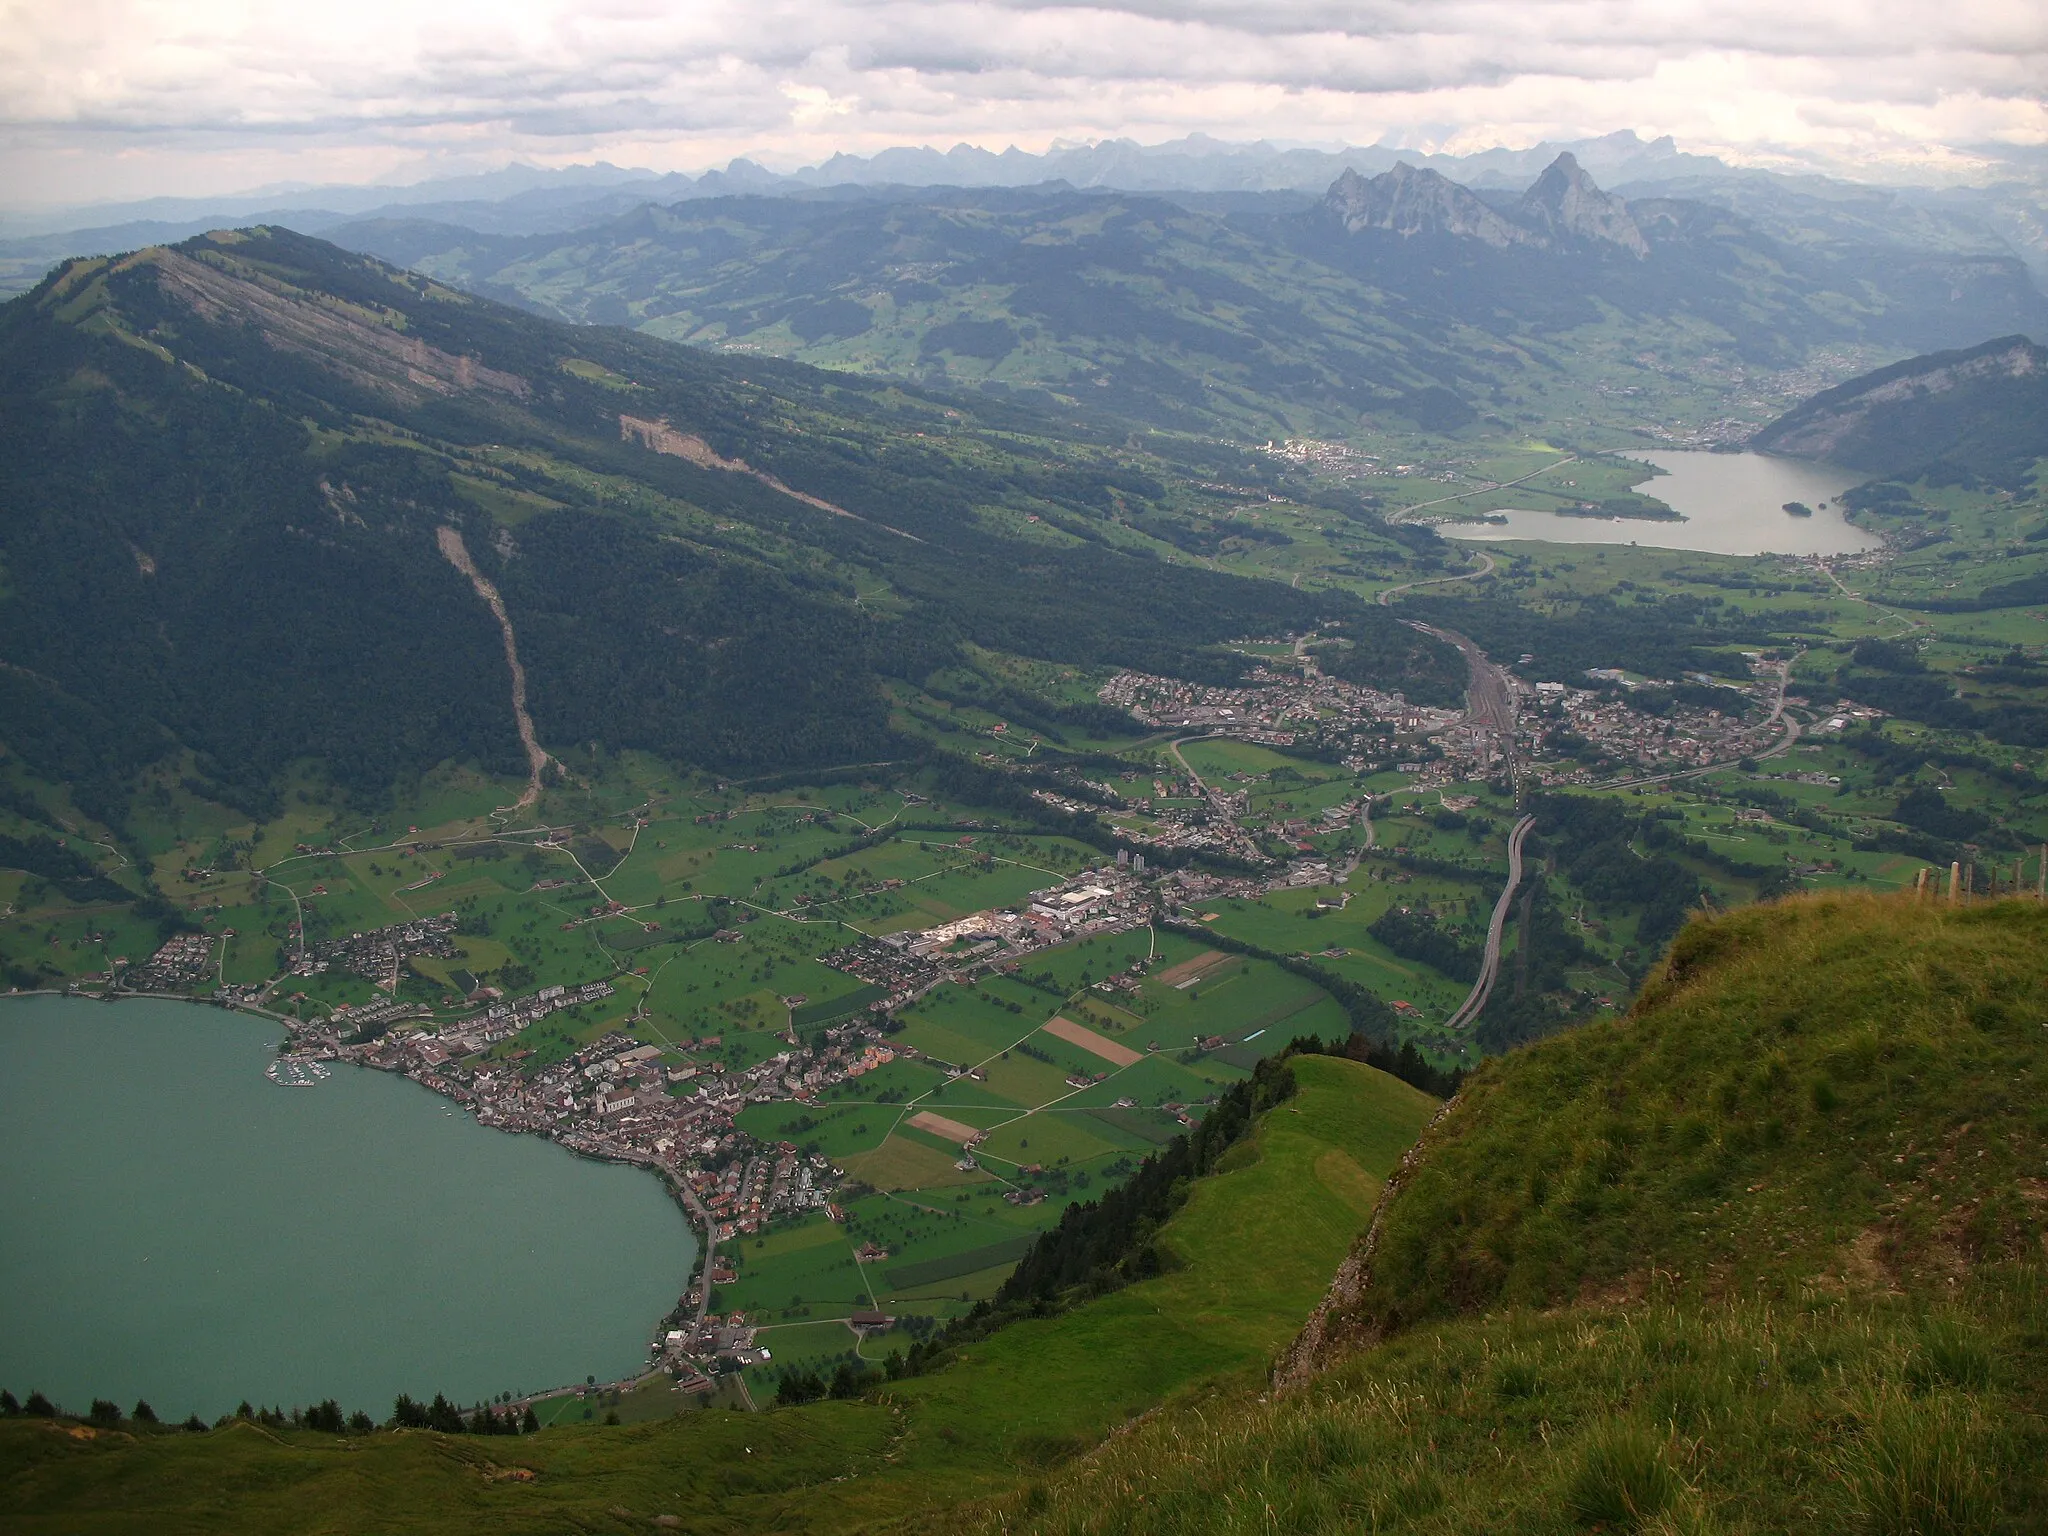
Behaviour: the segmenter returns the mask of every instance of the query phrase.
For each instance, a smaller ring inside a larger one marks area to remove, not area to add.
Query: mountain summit
[[[1557,243],[1577,241],[1618,245],[1640,258],[1648,256],[1648,244],[1624,200],[1602,191],[1570,152],[1562,152],[1532,185],[1517,205],[1517,217],[1523,224],[1539,229]]]
[[[1496,248],[1538,243],[1537,237],[1498,214],[1466,188],[1435,171],[1402,164],[1369,179],[1348,168],[1328,189],[1319,211],[1350,235],[1374,229],[1404,237],[1455,237],[1476,239]]]

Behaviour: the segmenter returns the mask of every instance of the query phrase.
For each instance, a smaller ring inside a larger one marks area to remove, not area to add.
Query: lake
[[[1667,472],[1638,482],[1637,489],[1671,506],[1685,521],[1666,521],[1568,516],[1547,510],[1514,509],[1503,512],[1505,524],[1445,523],[1437,530],[1446,536],[1474,540],[1540,540],[1559,543],[1628,544],[1734,555],[1842,555],[1878,547],[1880,538],[1847,522],[1837,502],[1840,493],[1870,477],[1825,465],[1747,452],[1656,451],[1627,455]],[[1790,501],[1815,509],[1812,517],[1796,517],[1781,510]]]
[[[291,1407],[330,1398],[384,1419],[399,1392],[467,1401],[628,1374],[642,1365],[652,1330],[685,1289],[696,1251],[687,1220],[652,1173],[580,1158],[543,1139],[488,1130],[444,1098],[395,1075],[338,1064],[311,1087],[283,1087],[264,1076],[283,1031],[264,1020],[170,1000],[0,999],[0,1382],[22,1397],[35,1388],[78,1413],[100,1395],[129,1407],[142,1396],[164,1417],[216,1416],[242,1401]]]

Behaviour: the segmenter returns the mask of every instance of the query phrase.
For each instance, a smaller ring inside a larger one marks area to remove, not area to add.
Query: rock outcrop
[[[1320,206],[1320,213],[1351,235],[1375,230],[1407,238],[1472,238],[1497,249],[1541,243],[1538,237],[1497,213],[1466,188],[1430,169],[1417,169],[1404,163],[1369,179],[1349,169],[1333,183]]]
[[[1587,243],[1620,246],[1640,259],[1649,255],[1649,245],[1625,201],[1601,190],[1569,152],[1564,152],[1548,167],[1524,195],[1517,207],[1517,221],[1546,235],[1553,244]]]

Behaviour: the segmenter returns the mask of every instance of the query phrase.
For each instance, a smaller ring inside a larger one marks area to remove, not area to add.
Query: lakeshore
[[[0,1270],[14,1299],[0,1328],[0,1377],[69,1400],[146,1397],[162,1414],[216,1416],[244,1400],[290,1406],[331,1396],[382,1415],[398,1392],[475,1401],[509,1392],[522,1397],[586,1379],[625,1380],[644,1370],[651,1325],[673,1305],[697,1259],[697,1243],[659,1186],[622,1168],[568,1155],[536,1138],[489,1135],[455,1105],[391,1074],[331,1066],[328,1077],[287,1093],[266,1076],[282,1032],[270,1023],[154,997],[89,1008],[85,999],[15,997],[0,1005],[0,1137],[12,1174],[0,1204]]]

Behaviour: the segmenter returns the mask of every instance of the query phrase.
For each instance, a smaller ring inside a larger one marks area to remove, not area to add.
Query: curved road
[[[1479,976],[1466,1000],[1447,1021],[1446,1028],[1459,1029],[1471,1023],[1485,1007],[1498,974],[1504,926],[1511,902],[1520,883],[1522,871],[1522,845],[1534,822],[1534,816],[1525,815],[1515,823],[1508,840],[1509,879],[1492,912]]]
[[[1471,551],[1478,554],[1483,564],[1482,569],[1471,572],[1401,584],[1384,589],[1377,595],[1376,602],[1381,606],[1391,606],[1391,600],[1396,594],[1418,588],[1461,581],[1480,579],[1493,573],[1497,565],[1490,553],[1479,551]]]

